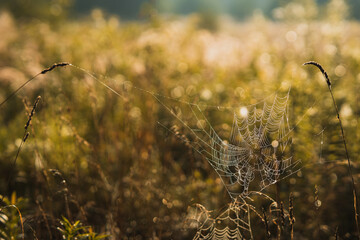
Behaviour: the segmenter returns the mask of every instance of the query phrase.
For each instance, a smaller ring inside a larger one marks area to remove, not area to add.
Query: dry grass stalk
[[[64,63],[56,63],[54,64],[50,67],[45,69],[39,73],[29,79],[19,87],[13,92],[4,100],[0,103],[0,108],[4,104],[11,98],[20,90],[24,87],[30,82],[40,75],[43,74],[47,74],[45,73],[49,72],[58,67],[62,67],[70,65],[70,63],[62,62]]]
[[[27,130],[29,126],[33,116],[34,116],[36,108],[38,104],[41,99],[41,96],[38,96],[36,99],[32,109],[29,115],[27,123],[25,125],[25,131]]]
[[[49,236],[50,239],[48,240],[52,240],[53,238],[50,227],[48,220],[48,218],[47,218],[45,213],[42,207],[41,206],[40,202],[37,200],[36,199],[36,203],[44,220],[45,224],[46,227],[48,232]]]
[[[295,220],[294,213],[293,196],[292,192],[291,191],[289,198],[289,214],[290,230],[291,240],[293,240],[293,233]]]
[[[280,204],[280,210],[281,224],[284,228],[285,225],[285,219],[284,206],[282,201]]]
[[[14,169],[16,162],[21,150],[23,145],[26,141],[31,133],[27,132],[28,128],[35,113],[36,108],[41,98],[41,96],[38,96],[34,103],[33,107],[28,117],[28,119],[25,125],[25,128],[23,137],[21,142],[19,146],[15,157],[11,165],[11,169]],[[12,174],[10,173],[7,180],[7,186],[9,186]],[[0,202],[3,202],[4,196],[2,196],[0,200]]]
[[[67,219],[72,220],[72,217],[69,205],[69,193],[68,186],[66,181],[59,170],[55,169],[49,169],[53,176],[59,178],[61,181],[58,183],[62,185],[62,192],[64,195],[65,207],[66,209]]]
[[[354,215],[356,226],[357,231],[358,239],[360,239],[360,233],[358,217],[357,204],[357,198],[358,200],[355,184],[354,178],[353,177],[351,163],[348,150],[347,147],[344,131],[341,119],[338,107],[332,91],[330,78],[329,78],[327,73],[326,72],[320,64],[313,61],[312,61],[302,64],[305,65],[313,65],[317,67],[320,70],[324,77],[327,83],[329,91],[331,95],[333,102],[334,107],[336,111],[337,116],[341,130],[342,139],[346,154],[348,166],[348,172],[352,182],[353,197]]]
[[[10,205],[3,207],[0,208],[0,213],[3,209],[8,208],[12,208],[16,209],[19,215],[21,227],[22,233],[22,239],[24,240],[25,238],[24,227],[24,223],[21,212],[20,212],[19,208],[16,205],[12,204],[14,205]]]
[[[338,225],[336,228],[334,238],[335,236],[335,240],[338,240]]]
[[[265,226],[266,234],[267,239],[271,239],[271,235],[269,229],[268,222],[265,209],[263,207],[262,209],[263,217],[262,221],[263,220]]]

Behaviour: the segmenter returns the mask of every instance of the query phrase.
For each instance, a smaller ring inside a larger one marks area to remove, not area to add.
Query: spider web
[[[270,185],[293,173],[293,169],[298,165],[299,161],[293,161],[289,148],[291,141],[291,134],[292,130],[289,125],[288,114],[289,91],[282,97],[276,94],[271,98],[257,104],[245,107],[241,107],[239,112],[232,109],[233,119],[231,129],[227,139],[221,137],[205,116],[205,107],[200,104],[186,103],[184,108],[175,107],[168,104],[157,95],[153,95],[180,123],[184,127],[183,132],[189,131],[187,138],[181,137],[179,138],[188,144],[206,159],[220,177],[225,187],[232,199],[234,199],[238,196],[247,196],[250,191],[261,191]],[[178,128],[166,128],[176,135],[180,136]],[[190,113],[186,118],[185,112]],[[195,124],[190,124],[195,120]],[[213,112],[208,115],[214,115]],[[162,126],[166,127],[163,123]]]
[[[240,239],[238,240],[247,239],[252,239],[252,235],[250,223],[250,210],[249,205],[244,202],[234,201],[224,210],[216,217],[212,216],[212,212],[208,210],[203,206],[197,203],[195,209],[191,209],[190,216],[188,220],[191,224],[190,225],[191,227],[196,228],[196,233],[193,240],[204,239],[215,239],[213,240],[222,239]]]

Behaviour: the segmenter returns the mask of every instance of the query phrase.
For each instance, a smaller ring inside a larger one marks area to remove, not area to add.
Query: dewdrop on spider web
[[[241,117],[245,117],[244,118],[248,116],[248,109],[245,107],[241,107],[239,111]]]
[[[223,210],[217,216],[213,216],[213,212],[206,210],[206,208],[197,203],[195,209],[192,209],[189,220],[191,228],[197,228],[196,235],[195,233],[194,240],[203,239],[253,239],[249,218],[250,210],[249,205],[244,202],[240,197],[239,199],[231,203]]]

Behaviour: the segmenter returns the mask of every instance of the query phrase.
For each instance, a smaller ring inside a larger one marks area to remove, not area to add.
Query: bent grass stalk
[[[24,87],[30,82],[36,78],[40,75],[45,74],[48,72],[49,72],[58,67],[62,67],[70,65],[69,63],[63,62],[61,63],[56,63],[54,64],[50,67],[43,70],[39,73],[35,75],[29,79],[19,87],[13,92],[4,100],[0,103],[0,108],[4,104],[11,98],[20,90]]]
[[[305,65],[313,65],[317,67],[320,70],[324,77],[327,83],[329,91],[331,95],[333,102],[334,107],[336,111],[337,116],[341,130],[341,133],[344,146],[346,154],[348,166],[348,172],[352,182],[353,197],[354,207],[354,215],[356,226],[358,237],[359,240],[360,238],[360,234],[358,217],[357,206],[357,193],[355,185],[355,182],[353,177],[351,163],[347,146],[345,138],[344,130],[343,128],[341,119],[337,104],[332,91],[330,78],[329,78],[327,73],[319,63],[312,61],[302,64]]]
[[[54,63],[52,66],[45,69],[33,76],[24,83],[9,95],[1,102],[0,103],[0,108],[10,99],[14,96],[23,88],[29,83],[37,78],[38,76],[47,74],[49,72],[55,69],[56,68],[70,66],[82,71],[89,75],[92,78],[99,83],[112,92],[119,97],[123,98],[124,99],[125,98],[112,88],[102,81],[96,78],[97,77],[93,74],[84,69],[80,67],[78,67],[70,63],[66,62],[63,62],[59,63]]]
[[[16,209],[19,215],[19,216],[21,227],[22,234],[21,238],[24,240],[25,238],[24,227],[24,223],[21,212],[20,212],[19,208],[15,205],[14,204],[12,205],[5,206],[0,208],[0,212],[4,209],[8,208],[12,208]]]

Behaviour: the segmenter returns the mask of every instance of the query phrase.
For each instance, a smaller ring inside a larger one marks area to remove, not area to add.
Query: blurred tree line
[[[0,3],[0,9],[5,8],[13,14],[15,18],[20,19],[24,19],[57,20],[62,19],[68,16],[70,9],[73,5],[74,2],[71,0],[2,0]]]
[[[138,19],[140,15],[141,10],[144,5],[151,5],[161,13],[189,14],[195,12],[206,13],[210,13],[214,15],[223,14],[228,14],[237,19],[245,19],[253,14],[256,10],[261,12],[266,16],[270,18],[274,18],[274,10],[290,3],[307,4],[316,2],[319,7],[327,5],[332,0],[294,0],[290,1],[282,0],[256,0],[252,1],[242,0],[225,0],[221,1],[211,0],[137,0],[127,1],[121,0],[119,1],[113,0],[31,0],[1,0],[0,7],[8,9],[13,13],[15,17],[26,18],[49,19],[51,20],[64,18],[69,15],[76,17],[86,14],[95,8],[100,8],[111,14],[116,14],[125,19]],[[355,19],[360,20],[360,1],[356,0],[344,0],[349,6],[349,17]]]

